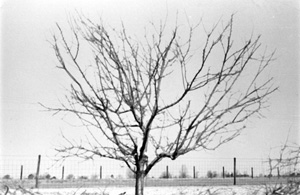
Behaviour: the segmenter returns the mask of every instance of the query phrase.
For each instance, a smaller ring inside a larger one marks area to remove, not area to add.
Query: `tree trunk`
[[[143,170],[141,170],[137,172],[136,175],[135,193],[135,195],[144,195],[144,189],[145,179],[144,181],[145,177],[145,174]]]

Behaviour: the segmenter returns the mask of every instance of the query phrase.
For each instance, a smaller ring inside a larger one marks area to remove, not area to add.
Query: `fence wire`
[[[133,173],[123,164],[113,160],[101,159],[88,160],[68,159],[64,161],[57,161],[54,157],[40,156],[40,163],[37,156],[1,156],[0,167],[0,171],[1,183],[8,185],[14,185],[19,182],[25,187],[32,188],[36,187],[41,188],[73,188],[86,187],[109,186],[134,186],[135,182]],[[165,160],[156,165],[150,172],[146,179],[146,186],[196,186],[219,185],[261,185],[271,183],[280,183],[285,182],[292,177],[300,178],[299,169],[299,165],[295,173],[295,168],[287,167],[279,167],[270,169],[270,162],[266,159],[237,159],[234,167],[234,158],[214,159],[209,159],[193,158],[191,159],[182,159],[178,161],[173,161]]]

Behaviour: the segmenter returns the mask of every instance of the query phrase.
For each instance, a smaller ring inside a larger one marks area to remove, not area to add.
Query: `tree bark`
[[[145,179],[145,174],[144,170],[140,170],[136,172],[136,178],[135,191],[135,195],[144,195],[144,191]]]

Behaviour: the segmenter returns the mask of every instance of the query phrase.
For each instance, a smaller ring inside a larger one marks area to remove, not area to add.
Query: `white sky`
[[[224,21],[228,20],[232,13],[236,13],[234,21],[235,39],[240,40],[247,37],[252,33],[262,35],[261,42],[271,51],[275,49],[277,60],[273,63],[270,75],[275,77],[275,84],[281,88],[271,97],[269,109],[263,112],[266,118],[259,120],[254,118],[240,137],[215,151],[199,152],[195,155],[201,157],[230,158],[234,157],[263,158],[268,156],[270,149],[284,143],[289,131],[291,140],[299,143],[299,67],[299,19],[300,7],[298,1],[274,0],[235,0],[230,1],[218,0],[196,0],[184,1],[178,0],[170,1],[155,0],[139,1],[130,0],[125,1],[109,0],[95,1],[53,0],[49,1],[33,0],[22,1],[12,0],[2,1],[1,8],[1,126],[1,155],[54,155],[53,149],[60,141],[60,131],[64,131],[66,135],[78,135],[79,128],[73,127],[65,122],[58,116],[53,117],[51,113],[45,112],[38,102],[48,105],[60,105],[58,100],[64,98],[65,75],[54,67],[58,64],[48,41],[51,37],[51,33],[55,32],[55,22],[65,27],[69,16],[75,14],[76,10],[94,19],[102,17],[105,23],[113,27],[119,27],[121,19],[131,32],[144,32],[144,28],[150,20],[156,22],[165,18],[168,11],[168,21],[174,22],[174,16],[177,11],[181,17],[187,16],[193,24],[203,17],[204,24],[208,26],[216,22],[222,17]]]

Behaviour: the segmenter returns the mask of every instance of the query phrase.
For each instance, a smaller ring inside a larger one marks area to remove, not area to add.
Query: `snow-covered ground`
[[[234,195],[232,194],[239,195],[259,195],[263,194],[264,188],[263,186],[230,186],[196,187],[186,187],[182,186],[180,187],[146,187],[144,193],[146,195],[213,195]],[[33,192],[38,192],[43,195],[82,195],[80,194],[89,195],[115,195],[124,194],[126,191],[125,195],[134,195],[134,188],[130,187],[110,187],[106,188],[99,188],[77,189],[40,189]]]

